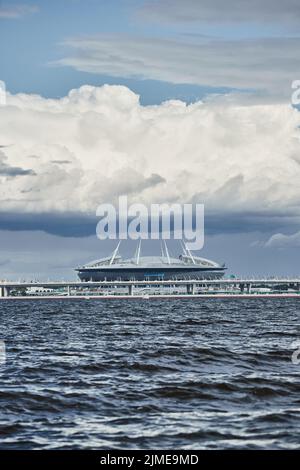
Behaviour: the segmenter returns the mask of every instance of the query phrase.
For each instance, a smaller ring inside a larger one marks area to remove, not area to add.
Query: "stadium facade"
[[[129,259],[123,259],[119,252],[120,241],[112,256],[93,261],[75,269],[81,281],[86,281],[149,280],[208,279],[218,279],[224,276],[226,267],[215,262],[201,257],[194,256],[184,243],[182,243],[183,252],[177,259],[170,256],[165,240],[162,245],[162,251],[161,256],[140,256],[141,250],[141,241],[139,243],[134,257]]]

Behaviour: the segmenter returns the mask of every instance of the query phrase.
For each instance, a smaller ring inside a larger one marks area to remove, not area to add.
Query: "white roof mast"
[[[165,240],[163,240],[165,251],[167,257],[168,263],[168,264],[172,264],[170,262],[169,252],[168,251],[167,245]]]
[[[188,254],[184,243],[181,239],[180,242],[183,252],[185,256],[188,256]]]
[[[120,243],[121,245],[121,239],[118,243],[117,247],[116,248],[113,253],[109,263],[109,265],[112,265],[117,254],[119,249]]]
[[[185,242],[183,240],[182,244],[183,243],[184,248],[186,252],[192,261],[194,265],[195,264],[196,264],[195,260],[190,250],[187,246]]]
[[[140,237],[136,251],[135,257],[136,259],[136,263],[138,266],[139,262],[141,249],[141,239]]]

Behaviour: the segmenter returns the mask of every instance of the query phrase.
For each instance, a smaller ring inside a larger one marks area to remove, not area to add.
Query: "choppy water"
[[[285,299],[197,299],[193,300],[65,301],[6,301],[0,303],[0,338],[6,341],[7,363],[0,365],[0,449],[51,449],[66,448],[79,449],[147,448],[164,449],[243,448],[298,448],[300,440],[300,366],[291,362],[291,344],[300,338],[299,300]]]

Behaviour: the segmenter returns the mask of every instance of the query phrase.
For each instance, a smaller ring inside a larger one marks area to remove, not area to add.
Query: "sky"
[[[104,255],[115,248],[114,241],[101,242],[96,237],[96,207],[105,202],[116,203],[119,195],[126,194],[131,202],[153,203],[203,203],[205,207],[205,246],[198,254],[227,264],[228,274],[253,275],[300,275],[300,199],[299,182],[300,170],[299,111],[292,104],[292,82],[300,78],[300,3],[294,0],[237,1],[205,0],[59,0],[0,1],[0,79],[6,88],[5,100],[0,100],[0,279],[54,279],[75,277],[73,267]],[[130,255],[135,251],[134,243],[123,244],[124,253]],[[179,254],[179,245],[171,241],[170,250],[175,256]],[[146,253],[160,249],[150,243],[142,248]]]

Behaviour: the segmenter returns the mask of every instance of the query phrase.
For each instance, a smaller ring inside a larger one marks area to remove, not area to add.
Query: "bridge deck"
[[[175,280],[147,280],[139,281],[135,280],[125,281],[95,281],[91,282],[73,281],[41,281],[37,282],[29,281],[0,281],[0,299],[14,298],[18,299],[25,298],[60,298],[64,296],[70,298],[105,298],[146,298],[161,298],[168,297],[177,298],[196,297],[203,298],[212,297],[216,298],[233,297],[243,297],[247,295],[253,297],[277,297],[281,296],[290,297],[300,296],[300,278],[262,279],[252,278],[247,279],[243,278],[235,279],[213,279],[201,280],[197,279]],[[122,293],[122,289],[127,291]],[[263,292],[264,288],[268,292]]]
[[[298,278],[282,278],[278,279],[272,278],[268,279],[266,278],[260,279],[256,278],[224,279],[205,279],[201,280],[197,279],[175,280],[144,280],[140,281],[136,280],[120,281],[78,281],[14,281],[4,280],[0,281],[0,288],[5,287],[15,288],[36,287],[54,288],[71,287],[101,287],[116,286],[116,287],[133,285],[136,286],[149,286],[154,285],[163,286],[198,285],[239,285],[243,284],[262,285],[280,285],[285,284],[289,285],[296,284],[300,285],[300,277]]]
[[[145,295],[68,295],[63,295],[59,296],[55,295],[39,295],[17,296],[0,297],[0,301],[37,300],[63,300],[61,301],[70,300],[90,301],[121,300],[145,300],[178,299],[186,299],[188,300],[199,299],[251,299],[268,298],[272,299],[287,298],[296,298],[300,299],[300,293],[280,293],[276,294],[272,293],[268,294],[225,294],[196,294],[190,295],[186,294],[178,295],[173,294]]]

